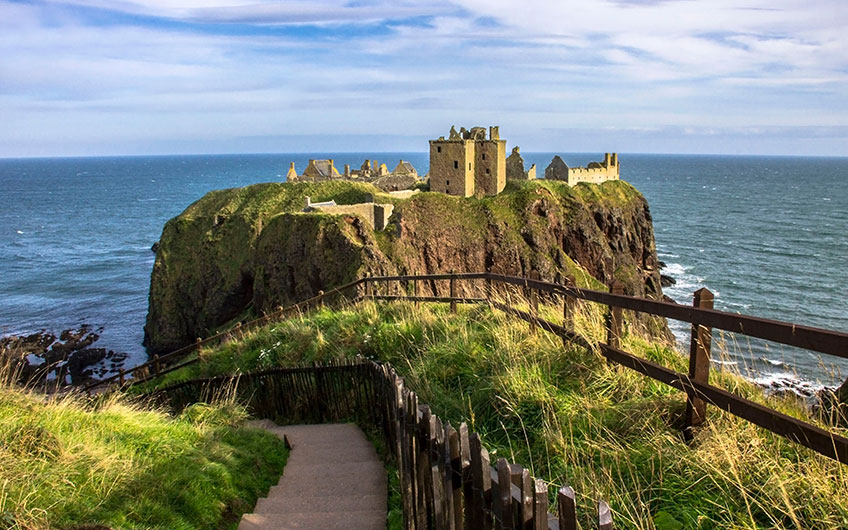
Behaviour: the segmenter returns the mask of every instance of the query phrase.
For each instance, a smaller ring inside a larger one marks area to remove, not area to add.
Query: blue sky
[[[446,134],[450,126],[500,125],[502,136],[526,151],[848,155],[848,7],[843,0],[522,0],[331,1],[197,0],[61,0],[0,2],[0,156],[27,156],[263,152],[425,151],[427,139]]]

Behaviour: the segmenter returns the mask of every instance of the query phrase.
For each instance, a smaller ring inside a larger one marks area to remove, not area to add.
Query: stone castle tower
[[[467,131],[463,126],[458,133],[452,126],[448,139],[441,137],[437,140],[430,140],[430,190],[463,197],[491,195],[496,195],[504,189],[506,182],[506,140],[500,140],[498,126],[489,127],[489,137],[486,139],[486,130],[482,127],[474,127]]]

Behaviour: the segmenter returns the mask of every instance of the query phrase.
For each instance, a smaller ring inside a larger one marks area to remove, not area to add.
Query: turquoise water
[[[98,346],[130,353],[130,365],[146,359],[142,342],[150,273],[154,256],[150,249],[165,222],[209,190],[282,180],[291,160],[302,170],[309,158],[334,158],[338,168],[347,162],[357,168],[364,158],[378,159],[393,168],[400,158],[412,161],[421,174],[427,171],[427,155],[423,153],[314,154],[21,159],[0,160],[0,192],[4,207],[0,213],[0,331],[19,334],[44,329],[57,331],[84,323],[104,328]],[[660,258],[669,265],[665,271],[679,282],[665,292],[681,303],[690,303],[692,291],[705,286],[715,292],[717,308],[848,332],[848,307],[844,301],[842,282],[848,259],[848,158],[622,155],[622,178],[634,184],[650,202]],[[747,367],[759,378],[794,377],[829,383],[839,378],[832,367],[823,367],[816,356],[779,346],[743,341],[729,351],[725,361]],[[528,164],[536,162],[541,177],[553,154],[523,153]],[[564,154],[568,165],[582,165],[601,157],[597,154]],[[682,341],[688,340],[686,326],[672,326]]]

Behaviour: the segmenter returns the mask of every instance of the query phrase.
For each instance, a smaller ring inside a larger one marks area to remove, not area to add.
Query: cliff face
[[[423,193],[397,203],[392,221],[384,231],[376,233],[354,215],[298,214],[308,194],[313,201],[333,199],[343,205],[362,201],[367,193],[380,193],[369,185],[340,182],[312,184],[266,184],[210,193],[165,225],[152,275],[145,339],[150,353],[160,353],[180,347],[251,310],[255,314],[298,301],[366,274],[422,274],[451,271],[488,271],[521,276],[536,268],[544,280],[561,282],[569,274],[576,277],[580,285],[598,288],[618,279],[624,282],[626,293],[657,298],[662,296],[650,213],[645,199],[629,184],[619,181],[572,187],[560,182],[526,181],[512,182],[502,194],[480,200],[459,198],[437,193]],[[447,286],[427,285],[421,293],[442,292]],[[377,202],[392,200],[383,195]]]

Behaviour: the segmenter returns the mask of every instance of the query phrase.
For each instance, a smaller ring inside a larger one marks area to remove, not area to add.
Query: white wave
[[[24,232],[20,230],[15,231],[18,233],[16,234],[24,234]]]
[[[789,391],[794,393],[799,396],[807,398],[814,396],[818,392],[826,387],[820,383],[804,380],[793,374],[770,372],[751,379],[755,384],[765,388],[766,392],[784,392]]]
[[[681,264],[677,263],[667,263],[665,268],[663,270],[668,274],[673,276],[678,275],[684,275],[689,268]]]
[[[782,361],[761,357],[761,361],[762,360],[772,366],[778,367],[782,367],[786,364]]]
[[[721,366],[737,366],[739,363],[736,361],[722,361],[724,360],[714,359],[716,360],[711,360],[711,363]]]

